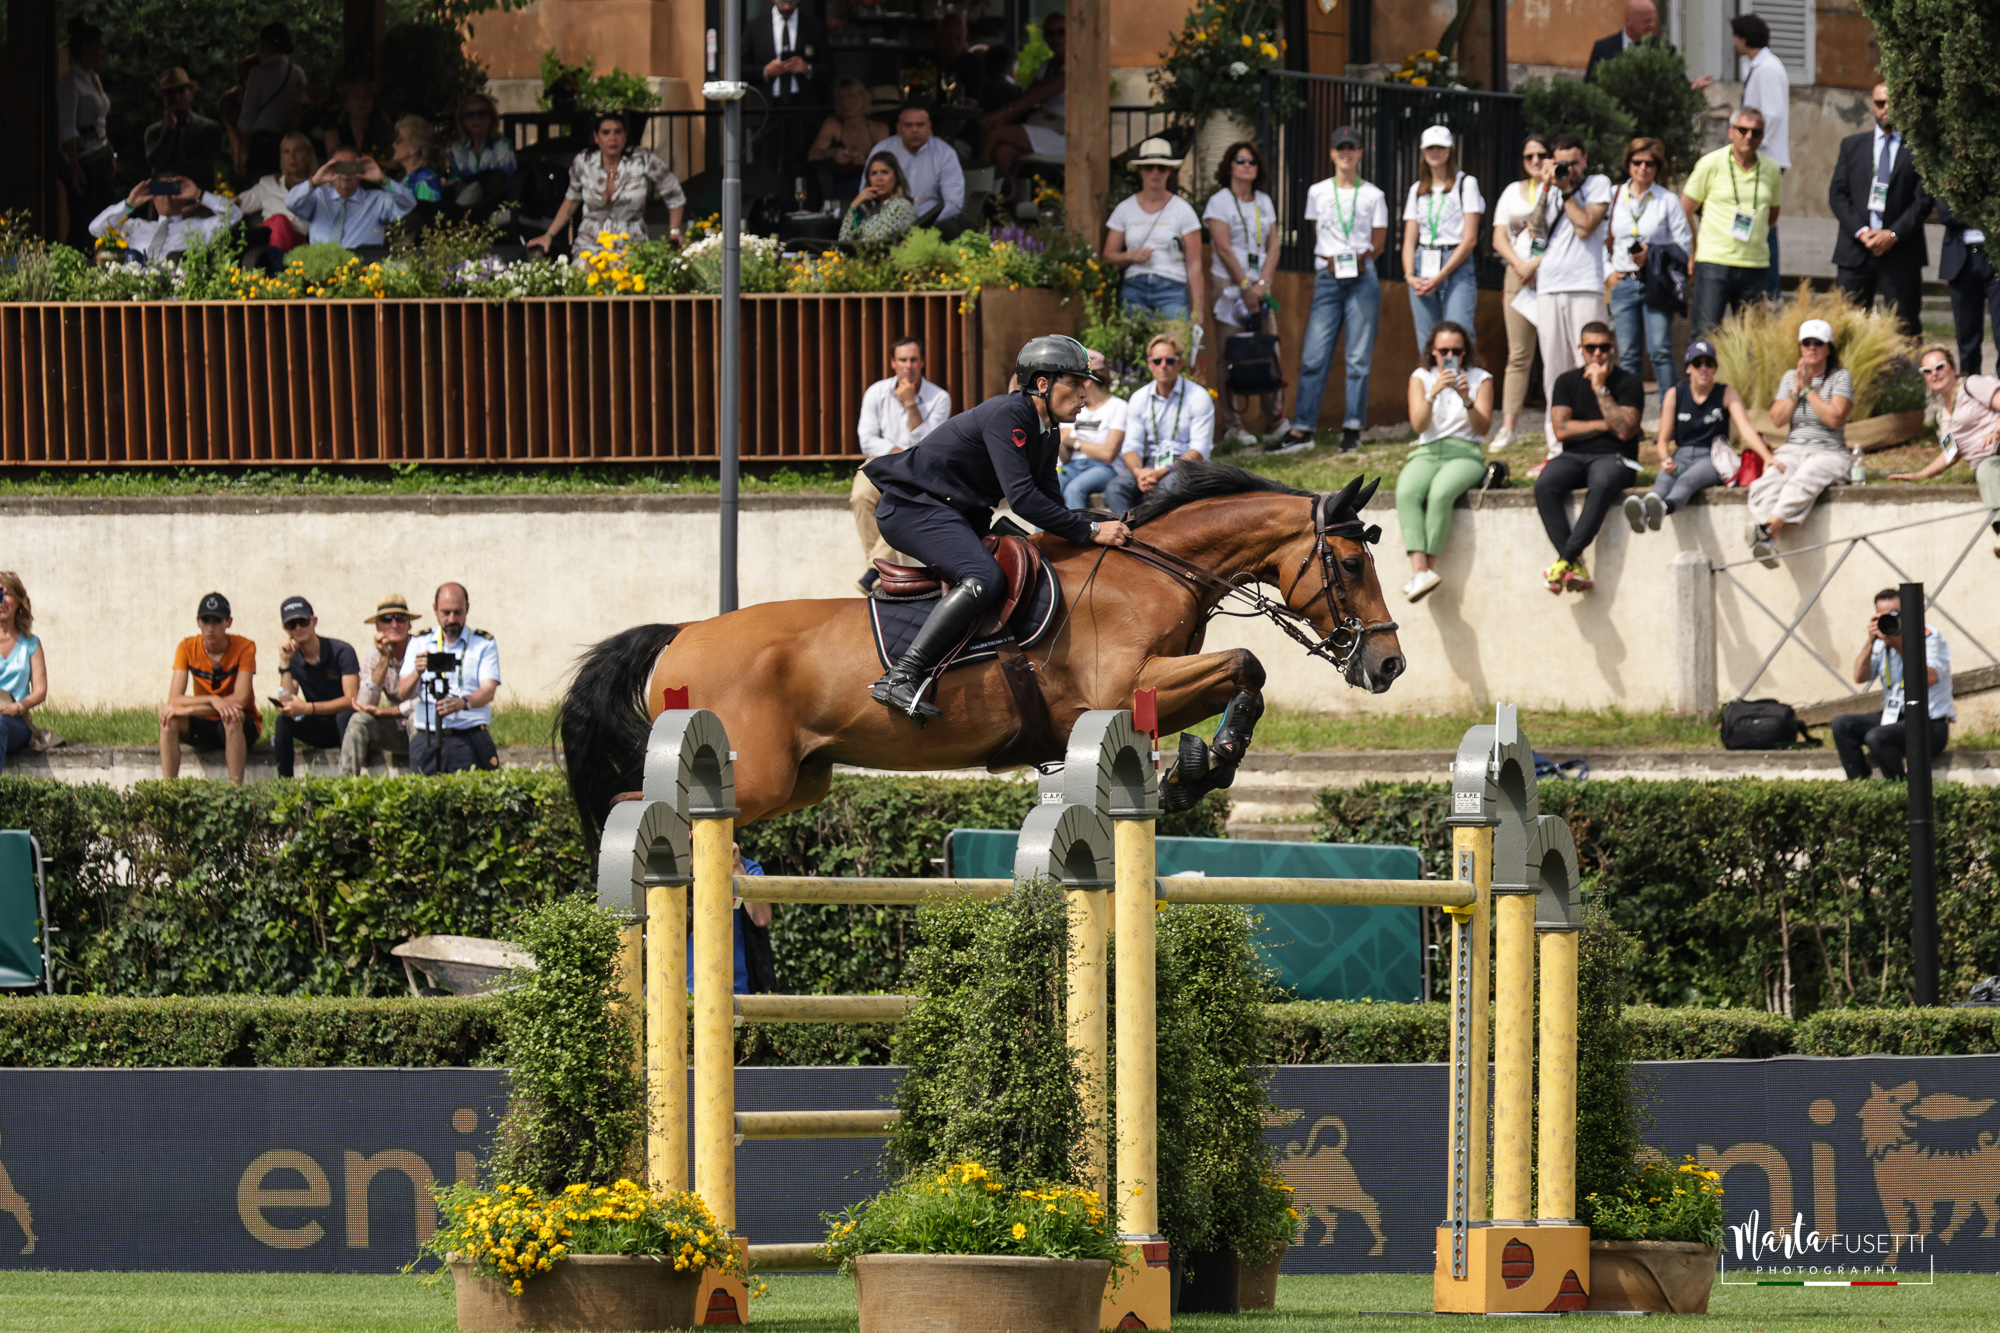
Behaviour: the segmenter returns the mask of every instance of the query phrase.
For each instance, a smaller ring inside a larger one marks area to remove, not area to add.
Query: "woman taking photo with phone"
[[[1398,518],[1413,574],[1402,591],[1413,604],[1435,590],[1442,581],[1436,564],[1449,533],[1455,501],[1477,483],[1485,470],[1480,442],[1491,421],[1494,393],[1492,376],[1472,364],[1471,338],[1464,326],[1445,319],[1433,325],[1423,352],[1423,365],[1411,373],[1408,391],[1409,421],[1418,438],[1394,486]]]
[[[1625,163],[1628,179],[1616,188],[1610,215],[1611,270],[1608,302],[1623,368],[1631,374],[1640,374],[1642,347],[1653,365],[1656,385],[1663,394],[1675,382],[1673,350],[1673,309],[1663,301],[1649,299],[1644,273],[1651,248],[1662,244],[1680,247],[1682,269],[1693,244],[1692,230],[1677,195],[1659,183],[1669,166],[1662,141],[1643,137],[1629,141]]]

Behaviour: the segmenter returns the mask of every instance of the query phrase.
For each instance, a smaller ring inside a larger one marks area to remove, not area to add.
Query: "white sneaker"
[[[1267,450],[1267,452],[1283,455],[1295,454],[1310,450],[1316,447],[1316,439],[1311,437],[1289,444],[1281,445]]]
[[[1645,508],[1640,496],[1627,494],[1622,503],[1623,514],[1634,534],[1643,534],[1646,530]]]
[[[1666,516],[1664,502],[1656,492],[1648,491],[1641,498],[1645,524],[1648,530],[1659,531]]]
[[[1413,603],[1421,600],[1440,585],[1442,581],[1441,576],[1434,570],[1427,569],[1416,573],[1404,589],[1407,599]]]
[[[1503,427],[1492,437],[1488,444],[1489,451],[1497,453],[1511,446],[1514,441],[1514,432],[1510,429]]]
[[[1237,448],[1247,448],[1255,446],[1259,443],[1258,438],[1245,429],[1239,427],[1228,434],[1227,441]]]

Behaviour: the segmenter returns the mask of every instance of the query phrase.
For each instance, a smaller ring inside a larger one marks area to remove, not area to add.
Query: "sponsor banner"
[[[404,1265],[435,1222],[426,1186],[464,1177],[487,1147],[507,1090],[502,1070],[0,1070],[0,1267],[390,1272]],[[1729,1228],[1724,1256],[1733,1277],[1836,1277],[2000,1270],[2000,1056],[1665,1062],[1641,1067],[1658,1124],[1646,1136],[1676,1159],[1689,1152],[1723,1171]],[[1275,1120],[1268,1132],[1302,1217],[1302,1237],[1286,1260],[1286,1272],[1429,1272],[1446,1198],[1445,1074],[1442,1065],[1285,1067],[1274,1071]],[[751,1141],[738,1148],[739,1230],[754,1243],[812,1242],[824,1233],[819,1218],[882,1188],[879,1140]],[[738,1071],[740,1109],[857,1109],[882,1105],[899,1071],[879,1068],[745,1069]]]

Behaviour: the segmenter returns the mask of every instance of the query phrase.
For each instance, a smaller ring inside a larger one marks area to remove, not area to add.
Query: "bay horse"
[[[1032,539],[1058,579],[1061,601],[1056,629],[1026,651],[1003,650],[1002,660],[952,669],[938,679],[934,700],[944,713],[924,727],[868,696],[881,668],[865,598],[798,600],[758,604],[694,623],[634,627],[585,651],[558,718],[569,785],[585,827],[595,835],[615,799],[640,787],[648,732],[669,690],[686,687],[688,706],[714,711],[732,740],[739,824],[798,810],[825,797],[835,763],[897,771],[1010,766],[1061,759],[1069,731],[1085,710],[1129,707],[1135,689],[1157,688],[1160,734],[1172,734],[1225,712],[1230,737],[1205,775],[1206,746],[1184,737],[1180,801],[1169,806],[1191,804],[1203,791],[1228,785],[1261,708],[1265,669],[1247,649],[1202,653],[1206,624],[1217,614],[1263,615],[1339,670],[1349,685],[1383,693],[1406,668],[1368,546],[1381,535],[1360,517],[1377,484],[1356,479],[1335,495],[1303,491],[1225,464],[1184,461],[1172,492],[1155,491],[1127,516],[1136,538],[1131,548],[1079,547],[1045,532]]]

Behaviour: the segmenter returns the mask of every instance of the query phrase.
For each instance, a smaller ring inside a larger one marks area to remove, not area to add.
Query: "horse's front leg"
[[[1158,688],[1160,725],[1163,734],[1186,730],[1221,712],[1221,722],[1209,743],[1193,735],[1182,735],[1176,759],[1162,786],[1162,803],[1168,811],[1191,808],[1206,792],[1230,787],[1264,708],[1262,692],[1266,677],[1260,662],[1245,649],[1187,657],[1152,659],[1138,676],[1137,688]]]

